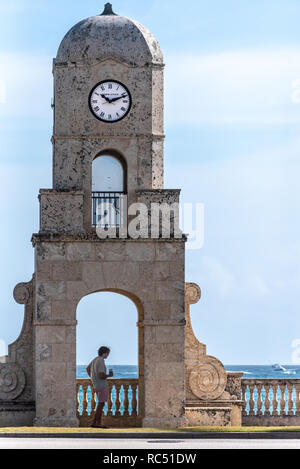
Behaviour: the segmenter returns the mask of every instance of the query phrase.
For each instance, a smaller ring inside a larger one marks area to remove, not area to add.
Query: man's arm
[[[107,374],[106,374],[102,372],[100,372],[99,375],[100,379],[106,379],[113,376],[111,373]]]
[[[89,377],[91,376],[91,365],[88,365],[88,368],[87,366],[86,371]]]

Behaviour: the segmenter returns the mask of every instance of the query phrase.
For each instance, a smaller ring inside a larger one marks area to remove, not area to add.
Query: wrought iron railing
[[[120,228],[122,221],[123,213],[125,209],[125,198],[126,194],[123,192],[111,192],[92,192],[92,227],[109,228]]]

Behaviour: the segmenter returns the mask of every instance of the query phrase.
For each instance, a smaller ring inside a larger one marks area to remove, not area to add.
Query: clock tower
[[[109,397],[107,418],[108,426],[135,426],[173,428],[188,425],[241,425],[243,402],[241,398],[241,373],[227,373],[222,363],[206,353],[206,346],[198,341],[192,329],[189,307],[199,301],[202,292],[196,284],[185,282],[185,237],[177,227],[179,190],[164,189],[163,152],[163,58],[158,42],[145,27],[133,20],[113,13],[111,4],[107,4],[102,14],[81,21],[68,32],[62,41],[53,64],[54,81],[53,174],[53,188],[40,190],[40,229],[32,238],[35,254],[35,271],[31,281],[18,284],[14,290],[14,299],[25,306],[24,324],[19,338],[9,346],[8,355],[0,358],[0,426],[86,426],[90,419],[87,410],[86,394],[90,381],[82,385],[82,414],[79,408],[80,383],[76,382],[76,344],[77,306],[82,298],[96,292],[112,292],[125,296],[135,303],[137,314],[138,340],[138,379],[110,381],[110,389],[115,386],[115,410]],[[99,328],[105,320],[105,314],[99,310]],[[121,386],[123,390],[123,411],[120,410]],[[129,386],[131,390],[131,414],[129,410]]]
[[[115,14],[108,3],[103,13],[79,22],[66,35],[60,45],[53,63],[54,85],[53,188],[40,190],[40,232],[32,236],[35,249],[35,302],[34,317],[36,426],[52,425],[57,426],[78,425],[76,413],[76,309],[79,301],[85,296],[94,292],[109,291],[128,296],[137,307],[139,388],[138,392],[140,421],[142,425],[152,427],[177,427],[185,424],[185,371],[184,364],[185,330],[184,258],[186,238],[182,235],[152,236],[150,229],[139,236],[131,236],[124,228],[123,219],[132,220],[134,204],[141,204],[148,210],[152,204],[168,207],[179,201],[179,190],[164,190],[163,150],[164,142],[163,115],[163,57],[157,40],[146,28],[134,20]],[[115,229],[115,235],[101,238],[97,235],[99,226],[106,230]],[[128,210],[123,202],[126,197]]]

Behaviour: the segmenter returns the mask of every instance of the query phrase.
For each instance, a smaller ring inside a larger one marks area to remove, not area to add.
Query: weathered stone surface
[[[190,426],[231,426],[231,407],[190,407],[185,409],[186,416],[188,420]]]
[[[40,200],[40,232],[65,233],[69,233],[84,232],[83,219],[83,192],[61,192],[49,190],[41,190],[39,198]]]
[[[225,390],[227,382],[227,374],[224,367],[220,361],[213,357],[205,355],[197,363],[191,370],[189,378],[189,386],[195,396],[202,400],[214,400],[220,397]]]
[[[0,364],[0,400],[4,400],[7,401],[16,399],[23,391],[25,387],[26,381],[25,374],[23,370],[20,366],[15,363],[7,363],[5,364]]]
[[[128,18],[98,16],[83,21],[70,30],[62,42],[54,66],[55,93],[54,98],[53,175],[53,189],[40,191],[41,221],[39,234],[33,235],[35,251],[35,280],[28,290],[28,285],[17,286],[14,298],[24,305],[28,317],[20,340],[10,348],[9,357],[2,366],[7,367],[7,361],[18,370],[18,383],[23,383],[20,377],[24,373],[25,381],[24,388],[15,399],[36,400],[34,426],[77,426],[76,403],[76,308],[82,298],[96,291],[109,291],[124,295],[132,300],[137,308],[139,367],[139,424],[160,427],[177,427],[185,424],[185,334],[184,281],[185,239],[129,239],[99,240],[92,225],[92,166],[95,158],[103,154],[117,154],[124,164],[124,180],[129,204],[139,201],[171,204],[179,200],[179,190],[164,190],[163,145],[163,67],[161,51],[156,40],[143,26]],[[133,101],[131,110],[126,118],[114,124],[104,123],[94,117],[88,106],[89,93],[96,84],[107,79],[121,81],[129,89]],[[14,376],[9,380],[2,379],[2,388],[14,386]]]
[[[136,21],[122,16],[104,16],[100,15],[85,19],[74,26],[66,35],[60,45],[57,56],[57,62],[75,62],[99,60],[111,56],[120,60],[136,66],[141,66],[150,63],[163,64],[163,59],[159,44],[150,31]]]

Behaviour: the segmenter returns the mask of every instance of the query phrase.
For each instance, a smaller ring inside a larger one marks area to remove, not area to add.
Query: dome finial
[[[99,16],[112,16],[110,15],[118,16],[113,12],[112,8],[112,4],[110,3],[106,3],[104,9],[103,13]]]

